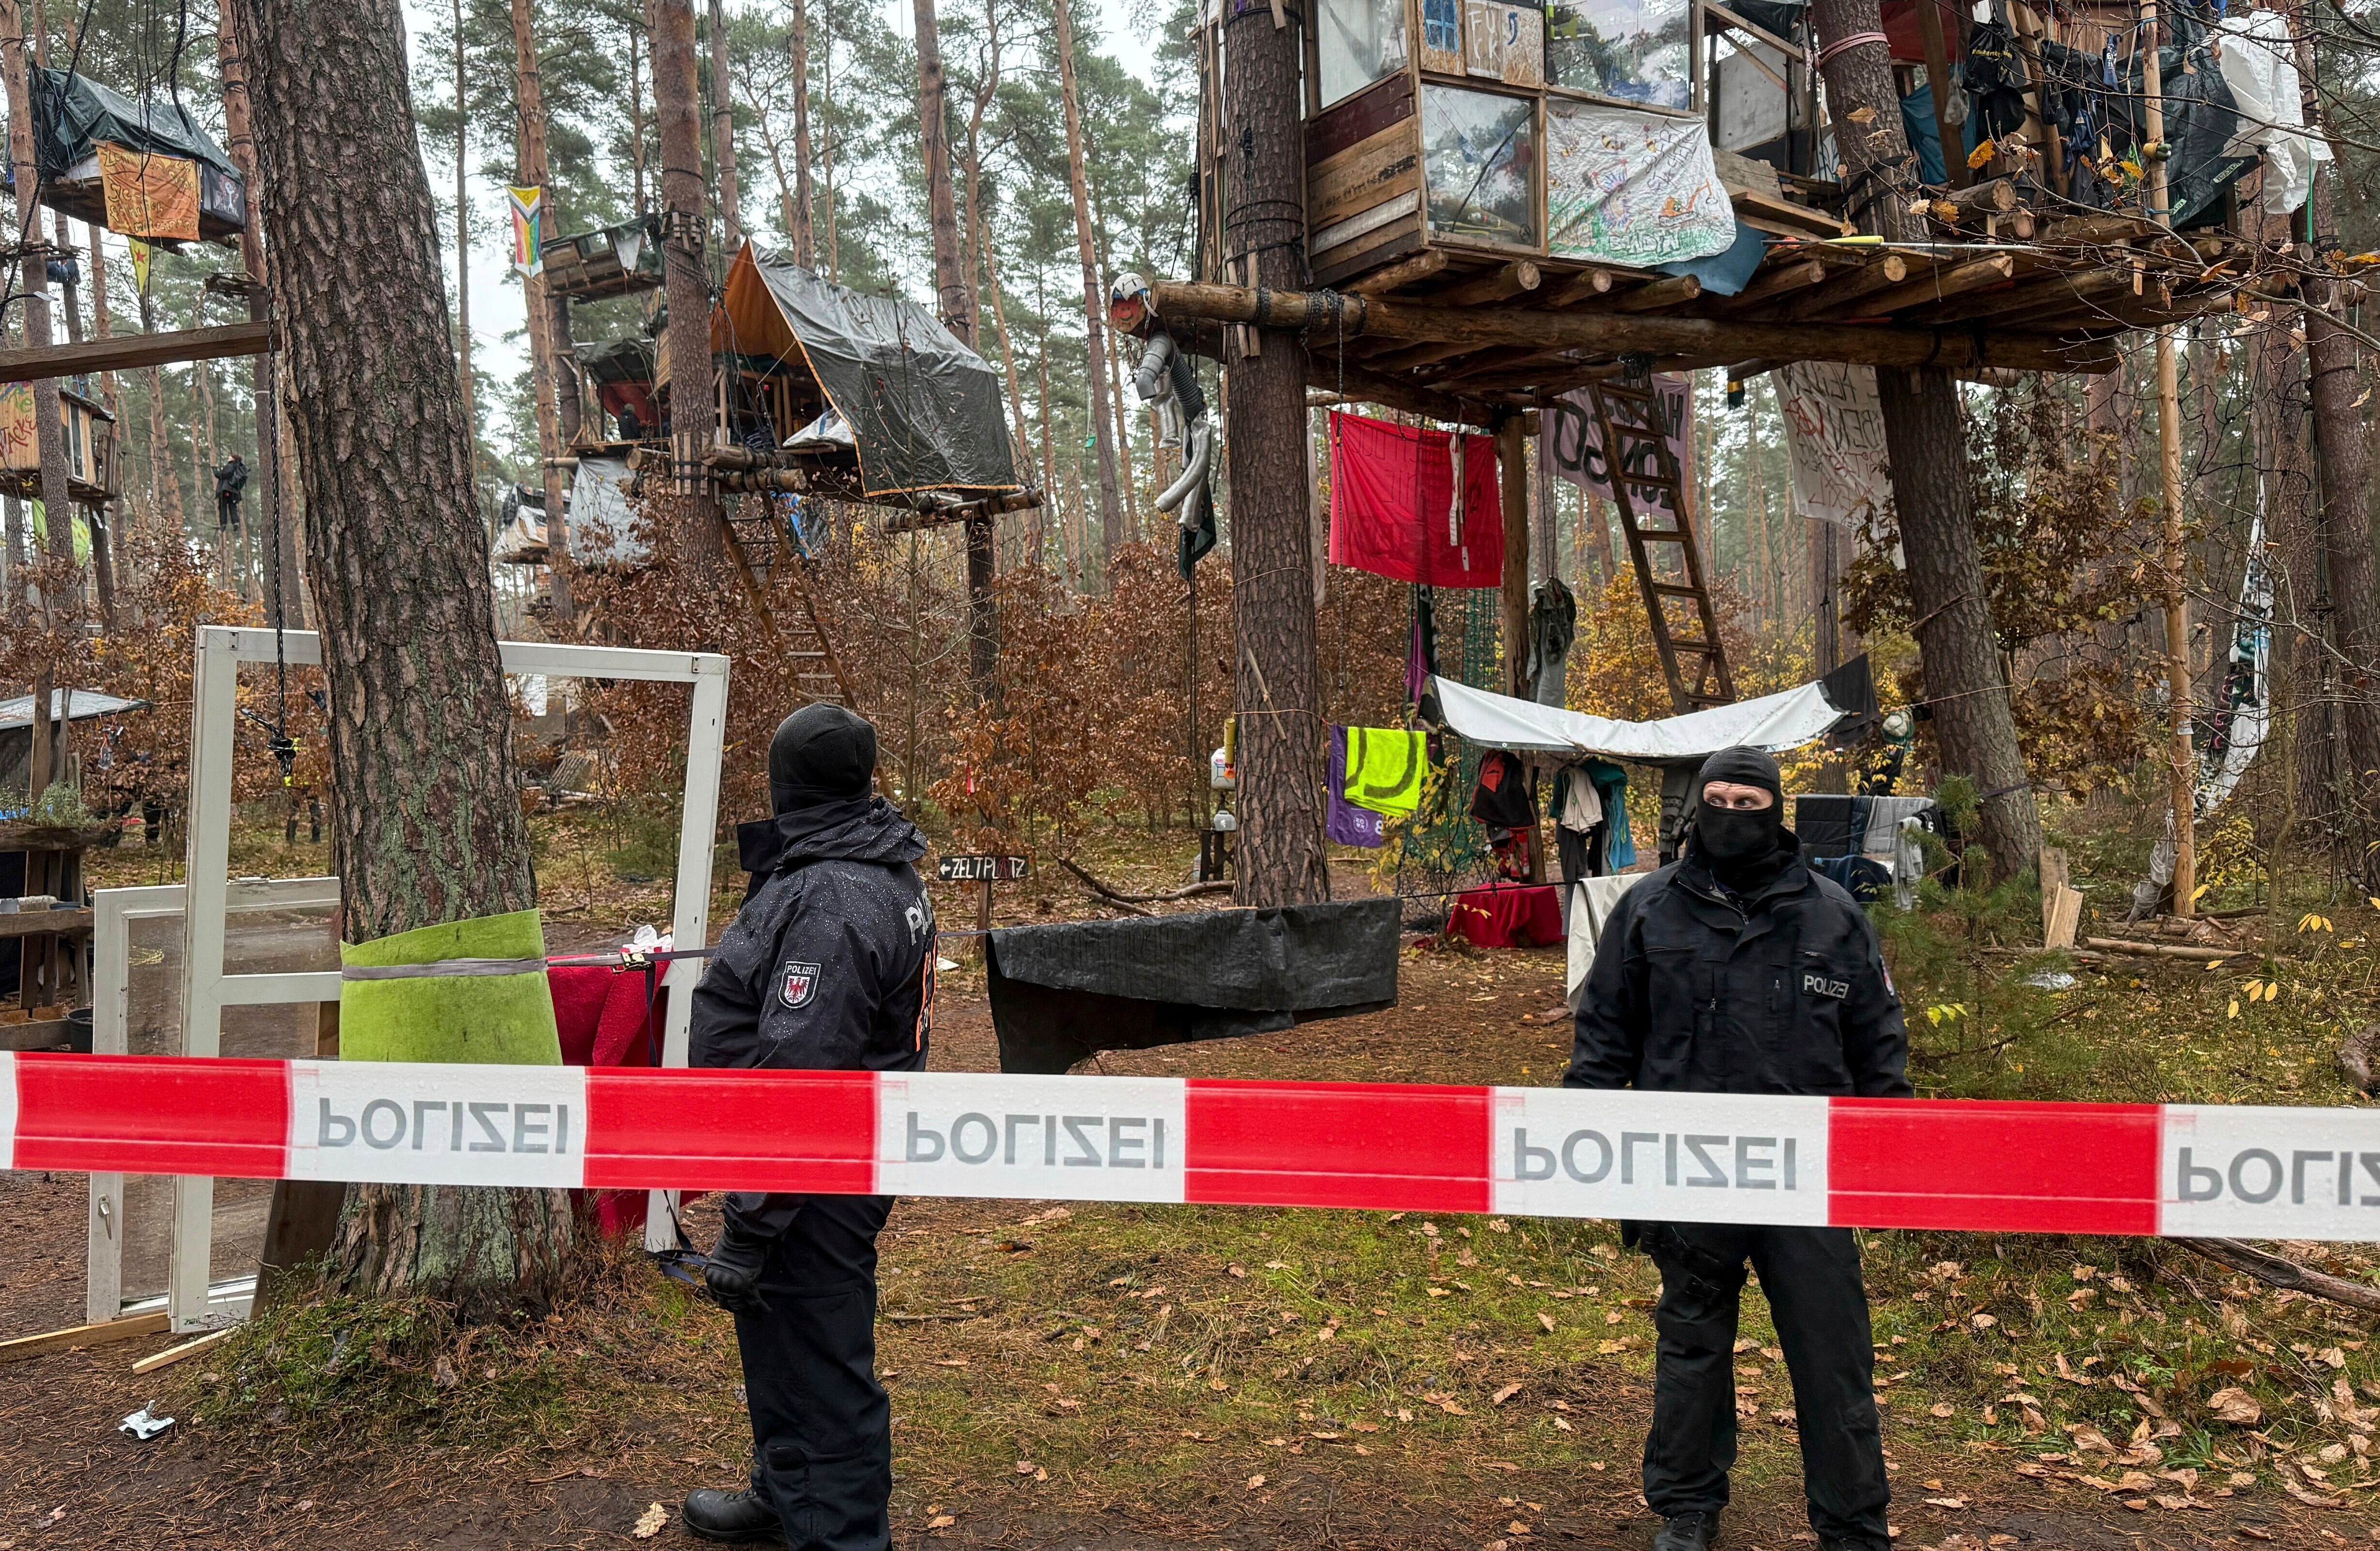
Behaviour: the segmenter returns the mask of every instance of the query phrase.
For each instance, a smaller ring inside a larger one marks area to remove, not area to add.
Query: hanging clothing
[[[1609,829],[1597,874],[1601,875],[1619,872],[1635,865],[1638,857],[1631,837],[1626,804],[1627,774],[1621,767],[1600,759],[1589,759],[1585,765],[1602,802],[1607,818]]]
[[[1334,738],[1343,765],[1333,789],[1353,805],[1391,817],[1410,817],[1418,807],[1422,781],[1428,765],[1424,733],[1396,729],[1357,728],[1345,728],[1343,738]]]
[[[1420,720],[1436,726],[1443,718],[1433,685],[1439,672],[1434,588],[1417,584],[1413,590],[1413,615],[1405,684],[1405,700],[1416,706]]]
[[[1527,625],[1530,656],[1525,669],[1537,704],[1557,707],[1566,707],[1566,659],[1576,638],[1576,601],[1570,588],[1556,576],[1541,581],[1534,586]]]
[[[1408,582],[1472,588],[1498,588],[1502,575],[1503,527],[1500,477],[1493,438],[1408,428],[1334,410],[1330,416],[1331,516],[1329,554],[1330,562]]]
[[[1606,819],[1600,796],[1583,765],[1574,764],[1561,768],[1554,778],[1548,809],[1562,829],[1581,833],[1591,830]]]
[[[1493,828],[1522,830],[1533,828],[1536,820],[1533,796],[1528,790],[1525,771],[1517,757],[1506,750],[1490,750],[1481,759],[1478,782],[1470,805],[1470,816]]]
[[[1333,842],[1373,849],[1384,844],[1385,814],[1351,802],[1345,793],[1349,745],[1348,728],[1330,728],[1326,837]]]

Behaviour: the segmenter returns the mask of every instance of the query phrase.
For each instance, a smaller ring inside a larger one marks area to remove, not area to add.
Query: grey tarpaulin
[[[990,995],[1003,1072],[1059,1073],[1101,1049],[1127,1049],[1283,1030],[1304,1021],[1378,1011],[1396,1002],[1400,907],[1393,898],[1012,928],[990,933],[988,956]]]
[[[782,257],[753,253],[757,272],[825,394],[854,430],[863,490],[869,496],[929,490],[1004,491],[1021,489],[1004,421],[1002,386],[992,369],[924,309],[905,300],[868,296],[829,283]],[[732,317],[741,300],[731,285],[725,306]],[[738,328],[745,340],[766,335]]]

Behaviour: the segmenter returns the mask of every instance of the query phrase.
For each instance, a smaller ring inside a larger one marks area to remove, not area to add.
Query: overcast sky
[[[509,252],[507,226],[496,226],[496,234],[480,242],[474,250],[471,275],[472,329],[480,369],[499,380],[510,380],[527,368],[523,293],[517,285],[508,284]],[[1130,19],[1130,0],[1091,0],[1088,7],[1098,18],[1103,47],[1142,79],[1153,79],[1151,42],[1135,30]],[[475,218],[482,226],[502,217],[505,209],[503,185],[481,178],[474,186]],[[433,15],[421,0],[405,0],[413,51],[418,57],[432,30]],[[887,23],[905,39],[915,35],[912,0],[882,0]],[[452,187],[451,166],[431,169],[432,187],[443,190]],[[750,8],[750,0],[729,0],[731,13]],[[453,257],[450,249],[447,259],[451,286]]]

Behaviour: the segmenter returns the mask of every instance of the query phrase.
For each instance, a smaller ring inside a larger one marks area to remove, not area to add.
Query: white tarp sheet
[[[1649,763],[1694,761],[1722,748],[1746,745],[1773,754],[1812,743],[1833,728],[1842,716],[1815,681],[1781,693],[1654,721],[1631,722],[1549,707],[1477,689],[1441,676],[1433,680],[1449,728],[1467,740],[1495,748],[1600,756],[1610,759]]]
[[[1779,367],[1775,377],[1791,470],[1795,515],[1857,527],[1890,501],[1889,470],[1874,368],[1802,360]]]
[[[2307,202],[2316,164],[2334,159],[2326,139],[2305,129],[2301,79],[2295,64],[2295,47],[2287,20],[2278,11],[2256,10],[2228,14],[2219,24],[2216,42],[2223,79],[2231,91],[2240,123],[2226,154],[2237,154],[2251,147],[2261,151],[2265,165],[2264,205],[2268,213],[2291,213]]]
[[[1562,887],[1569,892],[1566,946],[1566,1000],[1574,1013],[1579,1007],[1581,990],[1593,963],[1601,933],[1622,895],[1651,873],[1631,873],[1590,878],[1564,883]]]

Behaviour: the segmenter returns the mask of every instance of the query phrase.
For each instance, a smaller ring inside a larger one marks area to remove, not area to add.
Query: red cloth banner
[[[1503,541],[1496,439],[1484,435],[1461,435],[1463,501],[1458,527],[1451,510],[1457,437],[1450,432],[1408,428],[1341,411],[1330,416],[1331,456],[1330,562],[1402,581],[1459,588],[1489,588],[1500,586]]]

